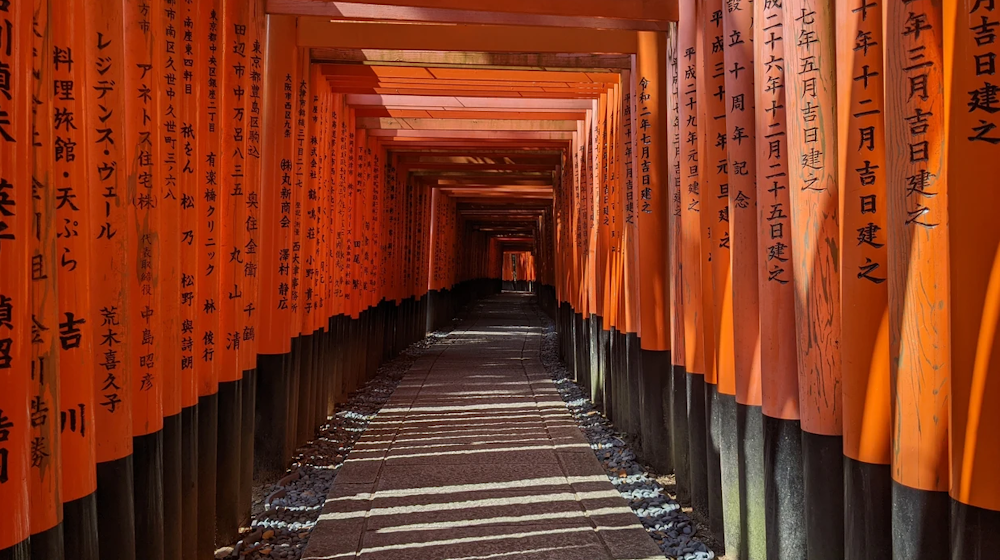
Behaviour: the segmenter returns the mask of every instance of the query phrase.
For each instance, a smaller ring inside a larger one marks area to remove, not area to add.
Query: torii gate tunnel
[[[0,559],[211,559],[217,545],[233,542],[250,513],[253,482],[281,476],[295,451],[385,361],[446,323],[468,302],[504,290],[530,291],[558,326],[561,356],[607,417],[637,440],[641,458],[662,474],[675,473],[677,497],[705,521],[728,558],[783,560],[1000,558],[1000,351],[1000,174],[1000,83],[995,84],[1000,11],[993,0],[366,0],[0,0]]]

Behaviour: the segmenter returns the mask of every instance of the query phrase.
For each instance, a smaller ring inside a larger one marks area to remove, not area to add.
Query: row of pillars
[[[533,253],[529,251],[505,251],[503,255],[502,271],[503,290],[507,291],[526,292],[535,292],[538,280]]]
[[[679,0],[679,22],[666,33],[640,32],[638,54],[623,89],[602,97],[594,119],[579,130],[556,191],[556,285],[563,356],[612,420],[640,439],[642,456],[661,472],[676,472],[678,498],[708,525],[728,558],[837,560],[856,559],[991,558],[1000,544],[1000,367],[998,349],[997,266],[1000,224],[993,215],[1000,195],[990,164],[1000,152],[996,74],[1000,12],[990,0]]]
[[[448,319],[462,302],[500,290],[501,244],[458,218],[454,201],[410,181],[386,147],[357,128],[353,111],[296,44],[296,18],[265,15],[265,0],[0,0],[0,559],[212,559],[216,546],[233,543],[250,514],[252,484],[280,477],[295,452],[334,411],[334,405],[371,378],[378,366]]]

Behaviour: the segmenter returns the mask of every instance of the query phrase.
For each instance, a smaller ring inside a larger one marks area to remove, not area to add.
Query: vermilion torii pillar
[[[94,346],[96,404],[95,421],[97,465],[98,543],[102,558],[120,558],[127,560],[135,557],[135,541],[132,473],[132,369],[121,365],[131,363],[131,347],[127,334],[130,330],[127,254],[128,246],[128,213],[126,175],[118,162],[124,159],[125,48],[123,30],[123,6],[120,1],[102,0],[88,4],[86,61],[88,68],[89,98],[91,110],[86,113],[93,148],[88,155],[92,165],[90,176],[92,197],[90,201],[92,225],[91,271],[92,283],[91,304],[98,334]]]
[[[760,304],[760,332],[765,494],[764,500],[767,560],[805,557],[805,529],[800,520],[804,517],[802,461],[802,442],[798,393],[799,385],[795,333],[795,296],[791,258],[793,246],[790,226],[789,165],[787,124],[785,59],[787,28],[784,22],[784,5],[777,3],[755,2],[754,41],[759,50],[754,64],[755,116],[757,162],[758,234],[758,281]]]
[[[949,525],[949,486],[948,441],[951,370],[948,280],[948,217],[947,136],[944,91],[946,71],[941,42],[951,26],[943,20],[940,1],[918,0],[905,4],[890,2],[885,5],[885,134],[888,150],[886,156],[886,197],[882,201],[872,192],[844,202],[855,204],[869,217],[885,208],[888,239],[888,259],[886,275],[873,276],[861,268],[855,274],[887,278],[889,305],[891,427],[892,519],[892,553],[894,558],[938,558],[948,555],[948,535],[931,527]]]
[[[764,449],[764,430],[761,403],[761,343],[758,274],[758,228],[757,159],[755,123],[754,16],[755,3],[739,0],[727,4],[723,11],[725,74],[726,141],[729,168],[728,197],[729,236],[731,269],[733,358],[735,403],[724,422],[735,427],[722,433],[722,476],[727,555],[743,560],[763,559],[766,555]],[[720,392],[729,387],[720,380]]]
[[[180,256],[183,233],[164,227],[169,232],[159,234],[159,270],[156,294],[160,325],[159,346],[162,350],[157,358],[160,366],[163,405],[162,460],[164,558],[178,557],[180,553],[182,443],[181,352],[180,296],[181,291]],[[181,169],[179,165],[181,129],[177,118],[180,112],[181,91],[179,80],[183,78],[183,63],[175,58],[177,51],[176,37],[182,26],[181,9],[162,1],[154,18],[153,33],[157,36],[154,52],[155,91],[156,109],[161,126],[153,134],[158,147],[158,159],[154,165],[159,169],[162,197],[157,211],[160,224],[179,224],[183,201],[178,180]]]
[[[699,72],[700,87],[698,95],[701,149],[698,157],[703,179],[701,184],[702,272],[706,359],[704,405],[705,409],[705,467],[708,502],[704,512],[714,537],[723,547],[718,553],[725,553],[721,443],[728,439],[735,440],[735,373],[733,360],[732,293],[730,266],[730,212],[728,194],[731,174],[746,173],[746,162],[737,162],[733,168],[729,163],[726,118],[728,101],[726,91],[724,48],[723,3],[719,0],[702,0],[698,19],[702,32],[700,47],[703,57]],[[734,456],[724,458],[735,460]]]
[[[682,0],[680,4],[680,20],[693,23],[678,25],[677,62],[679,78],[678,93],[678,113],[680,120],[680,159],[681,239],[681,299],[683,308],[684,338],[685,398],[687,417],[686,441],[688,470],[690,477],[690,497],[692,504],[705,504],[707,490],[704,475],[704,378],[706,361],[704,339],[704,316],[702,304],[702,239],[700,221],[701,185],[703,174],[699,159],[699,120],[698,77],[702,54],[697,32],[698,3],[693,0]]]
[[[842,292],[843,420],[845,467],[845,559],[863,560],[889,557],[891,540],[890,514],[891,503],[889,430],[884,429],[890,421],[888,320],[887,309],[888,285],[885,279],[887,256],[886,209],[884,205],[864,206],[859,203],[871,196],[885,200],[885,135],[882,4],[885,0],[858,0],[837,5],[837,80],[840,182],[842,218]]]
[[[33,20],[32,121],[31,191],[30,210],[33,217],[33,236],[29,238],[31,321],[31,375],[29,389],[30,436],[29,465],[29,506],[32,557],[37,560],[60,560],[65,556],[62,536],[61,469],[61,435],[58,429],[60,357],[59,319],[57,301],[57,277],[60,266],[57,251],[57,208],[76,201],[71,189],[56,183],[53,168],[56,137],[50,125],[54,117],[54,78],[53,3],[49,0],[36,0]],[[67,52],[59,53],[65,69]]]
[[[641,404],[644,439],[656,438],[665,442],[669,438],[663,423],[663,401],[668,398],[669,378],[671,374],[669,313],[670,309],[668,257],[667,116],[666,34],[662,32],[639,32],[636,62],[634,103],[632,110],[637,121],[633,135],[638,166],[635,170],[636,214],[638,225],[639,275],[642,367]],[[668,461],[669,446],[661,445],[653,448],[664,455],[658,462]]]
[[[75,95],[58,95],[53,100],[54,113],[51,123],[35,122],[36,126],[51,126],[58,145],[76,145],[73,155],[57,149],[50,163],[55,190],[67,200],[58,199],[56,211],[56,248],[60,258],[56,272],[58,303],[60,364],[66,374],[59,377],[59,406],[52,419],[60,419],[62,466],[63,545],[81,560],[97,560],[97,521],[94,422],[94,370],[93,351],[97,329],[91,304],[91,252],[89,244],[92,227],[88,171],[93,170],[91,152],[98,151],[87,142],[88,127],[76,125],[74,121],[86,119],[86,97]],[[51,26],[54,48],[65,53],[82,53],[86,51],[85,26],[86,5],[78,0],[73,0],[52,13]],[[87,69],[85,64],[53,63],[53,83],[86,84]]]
[[[197,191],[202,203],[198,206],[197,255],[196,273],[200,276],[195,287],[195,366],[199,402],[198,435],[198,520],[197,547],[199,556],[213,552],[215,533],[219,389],[219,365],[221,361],[216,359],[222,337],[218,304],[221,296],[221,218],[220,177],[222,173],[220,111],[222,66],[218,54],[221,48],[221,0],[200,1],[194,29],[194,48],[197,58],[194,75],[201,93],[197,113],[195,173],[199,185]]]
[[[803,464],[808,558],[817,560],[843,558],[843,488],[829,481],[842,479],[842,420],[840,336],[840,276],[836,104],[835,12],[833,0],[793,0],[785,3],[784,12],[787,127],[789,154],[790,229],[793,249],[790,263],[794,272],[796,333],[798,353],[800,409],[803,433]]]
[[[681,136],[681,125],[679,109],[679,68],[681,60],[678,50],[678,25],[672,24],[669,32],[668,55],[668,72],[670,77],[669,110],[669,134],[668,169],[669,191],[670,283],[672,359],[671,390],[671,443],[678,501],[685,503],[690,502],[690,473],[686,395],[686,381],[685,318],[683,305],[684,283],[682,272],[683,247],[682,212],[682,149],[684,145]]]
[[[986,558],[1000,548],[1000,481],[995,473],[1000,459],[1000,367],[996,350],[1000,342],[996,328],[1000,313],[997,272],[1000,229],[994,216],[1000,197],[997,178],[986,167],[997,158],[999,139],[995,77],[998,46],[995,40],[1000,18],[1000,9],[992,2],[969,0],[945,0],[943,19],[955,32],[945,36],[944,64],[951,68],[951,82],[945,84],[946,109],[949,113],[947,184],[963,186],[948,192],[950,283],[952,381],[950,430],[952,525],[950,558]]]
[[[31,425],[29,411],[29,397],[31,374],[31,292],[30,269],[24,265],[30,258],[32,192],[31,167],[23,164],[32,158],[31,127],[32,60],[31,3],[21,2],[0,6],[0,25],[6,30],[0,46],[0,61],[10,72],[5,91],[9,96],[0,96],[0,109],[5,119],[0,128],[0,318],[0,387],[0,426],[4,436],[0,446],[0,470],[5,476],[5,483],[0,485],[0,500],[5,506],[4,514],[0,516],[0,556],[10,558],[29,558],[29,493]]]

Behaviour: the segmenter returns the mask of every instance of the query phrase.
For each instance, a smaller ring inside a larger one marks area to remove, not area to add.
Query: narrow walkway
[[[547,560],[660,559],[664,557],[607,478],[539,360],[541,325],[537,309],[526,296],[507,294],[479,302],[465,320],[432,352],[417,360],[384,408],[368,427],[339,472],[303,558],[312,559],[362,558],[377,560],[468,560],[509,558]]]

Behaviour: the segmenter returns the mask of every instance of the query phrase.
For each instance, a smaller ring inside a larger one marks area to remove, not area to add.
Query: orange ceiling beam
[[[509,11],[506,3],[475,9],[466,2],[454,8],[403,5],[403,3],[371,1],[365,2],[353,2],[330,0],[268,0],[267,9],[269,13],[282,14],[324,16],[336,19],[379,20],[442,23],[519,25],[639,30],[648,31],[666,30],[669,21],[676,21],[676,2],[672,0],[656,3],[649,12],[667,17],[644,17],[638,18],[624,17],[604,6],[604,16],[588,16],[580,13],[572,6],[564,13],[545,13],[517,11]],[[640,13],[642,10],[631,10],[626,13]]]
[[[456,118],[479,119],[554,120],[582,120],[586,117],[586,112],[558,112],[504,111],[498,110],[490,111],[457,109],[441,110],[407,109],[396,109],[381,107],[366,107],[355,107],[355,117],[360,118],[395,118],[399,119],[416,118]]]
[[[410,130],[430,131],[436,130],[477,131],[556,131],[573,132],[577,130],[577,120],[534,120],[488,119],[439,118],[411,118],[399,119],[388,117],[367,117],[357,119],[356,123],[357,129]]]
[[[555,53],[511,53],[460,51],[375,49],[327,48],[314,48],[309,51],[313,61],[331,63],[352,63],[368,65],[394,65],[403,64],[419,66],[490,69],[503,68],[542,69],[556,71],[562,70],[595,72],[600,71],[616,71],[631,69],[631,54]]]
[[[556,53],[568,53],[583,52],[617,54],[634,54],[637,50],[637,33],[633,31],[493,25],[408,24],[348,21],[331,21],[325,17],[298,17],[298,46],[312,48],[339,48],[501,52]]]
[[[496,12],[512,14],[559,16],[571,16],[620,20],[677,21],[677,0],[569,0],[496,0],[485,2],[471,2],[467,0],[366,0],[366,4],[418,8]]]
[[[437,139],[469,139],[510,141],[523,140],[537,140],[568,141],[572,139],[575,132],[549,131],[502,131],[480,130],[368,130],[368,137],[396,138]]]
[[[508,109],[521,111],[534,110],[588,110],[593,108],[591,100],[563,99],[529,99],[517,100],[505,98],[472,97],[448,95],[432,96],[428,95],[422,96],[383,94],[348,94],[345,99],[350,106],[379,106],[395,108],[415,108],[447,110],[452,108],[471,109],[484,109],[495,110]]]

